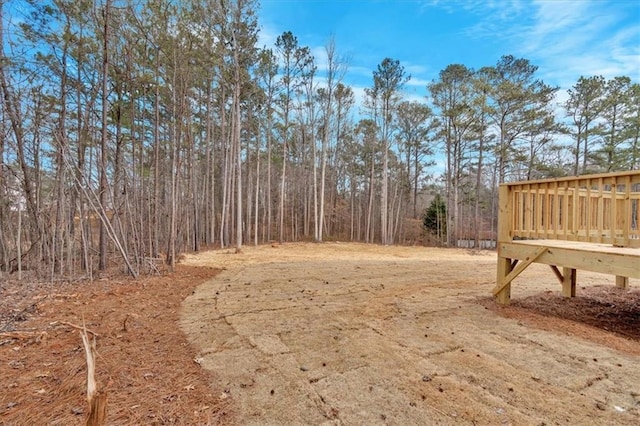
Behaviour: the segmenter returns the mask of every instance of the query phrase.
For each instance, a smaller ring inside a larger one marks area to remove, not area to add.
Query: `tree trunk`
[[[109,25],[111,0],[106,0],[103,17],[104,18],[103,29],[102,62],[102,75],[101,124],[100,163],[99,194],[99,201],[102,207],[106,206],[108,186],[107,179],[107,168],[108,148],[107,144],[108,130],[107,109],[108,99],[109,45]],[[105,224],[101,221],[99,231],[99,270],[106,270],[107,246],[107,240]]]
[[[283,160],[280,184],[279,214],[279,242],[282,244],[284,241],[284,232],[285,198],[286,168],[288,152],[287,135],[285,130],[285,139],[283,143]]]
[[[481,233],[482,227],[482,219],[480,213],[480,203],[482,183],[483,161],[484,139],[484,130],[479,138],[478,157],[478,163],[476,177],[476,187],[474,211],[475,233],[475,247],[476,249],[480,248]],[[484,126],[484,122],[480,125]]]
[[[236,248],[236,253],[240,253],[242,246],[243,226],[242,209],[242,161],[240,137],[241,137],[241,112],[240,105],[241,101],[240,96],[241,79],[240,78],[239,48],[234,32],[234,58],[235,62],[234,73],[235,80],[234,95],[234,132],[233,143],[235,147],[236,163]],[[240,7],[236,10],[240,13]],[[239,17],[235,18],[239,21]]]

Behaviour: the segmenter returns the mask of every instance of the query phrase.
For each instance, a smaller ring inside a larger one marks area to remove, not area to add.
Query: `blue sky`
[[[279,34],[288,30],[297,36],[300,45],[310,47],[318,63],[319,77],[323,75],[324,47],[330,36],[334,35],[338,54],[349,57],[349,68],[344,80],[355,89],[357,95],[372,84],[372,72],[385,57],[398,59],[412,77],[405,89],[407,96],[419,98],[426,95],[426,84],[437,77],[438,73],[449,64],[460,63],[472,68],[494,65],[502,55],[510,54],[527,59],[539,67],[538,74],[546,83],[560,87],[559,102],[566,96],[564,92],[582,76],[602,75],[608,78],[625,74],[640,83],[640,2],[632,0],[317,0],[261,0],[259,19],[261,28],[260,43],[270,48]]]

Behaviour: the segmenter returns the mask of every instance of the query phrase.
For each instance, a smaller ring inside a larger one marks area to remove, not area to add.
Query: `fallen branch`
[[[81,331],[90,333],[91,334],[95,337],[99,337],[98,333],[86,328],[85,326],[79,326],[75,324],[69,322],[63,321],[55,321],[49,324],[53,326],[59,324],[67,326]]]
[[[43,331],[12,331],[10,332],[0,332],[0,338],[5,338],[21,340],[25,340],[35,338],[38,343],[46,337],[47,333]]]

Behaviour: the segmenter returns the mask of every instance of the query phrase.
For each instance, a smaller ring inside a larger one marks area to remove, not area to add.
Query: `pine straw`
[[[531,326],[547,330],[551,330],[579,336],[627,353],[640,355],[640,289],[620,289],[610,285],[600,285],[579,288],[575,298],[565,298],[557,291],[549,291],[520,299],[513,299],[509,306],[499,306],[491,299],[484,299],[479,302],[506,317],[527,322]]]
[[[34,289],[32,285],[3,284],[0,305],[0,331],[27,331],[23,338],[0,337],[0,424],[45,424],[60,425],[83,424],[86,411],[86,360],[79,331],[72,325],[83,325],[98,334],[96,378],[100,387],[108,393],[107,424],[152,424],[205,425],[230,423],[233,417],[232,401],[226,398],[227,394],[212,386],[216,380],[193,360],[197,356],[178,326],[180,304],[199,284],[216,275],[215,269],[179,266],[177,272],[163,277],[146,277],[133,282],[121,277],[100,280],[91,284],[62,284]]]

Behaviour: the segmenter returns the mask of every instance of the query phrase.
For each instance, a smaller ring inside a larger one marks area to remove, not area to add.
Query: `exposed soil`
[[[561,330],[625,352],[640,355],[638,342],[640,342],[640,289],[623,290],[611,285],[597,285],[589,287],[582,287],[575,298],[565,298],[557,291],[548,290],[542,293],[515,300],[508,306],[498,306],[489,298],[481,302],[486,306],[507,317],[528,321],[531,325],[547,330]]]
[[[220,250],[189,255],[175,273],[131,281],[116,276],[87,283],[48,284],[0,282],[0,424],[83,424],[86,407],[86,370],[84,350],[76,326],[83,323],[98,334],[98,380],[108,394],[108,424],[640,424],[640,282],[631,279],[631,291],[615,289],[612,277],[578,271],[578,298],[566,299],[559,295],[560,286],[547,266],[533,265],[514,281],[510,307],[497,306],[489,296],[495,280],[495,253],[413,247],[387,247],[356,244],[327,243],[245,247],[241,254]]]
[[[181,325],[198,351],[202,366],[214,373],[236,405],[238,424],[586,424],[640,424],[640,343],[638,339],[638,291],[626,292],[592,285],[614,285],[611,277],[579,272],[580,297],[569,301],[558,296],[560,286],[550,268],[534,264],[513,283],[513,306],[497,307],[489,296],[495,280],[496,253],[411,247],[387,247],[352,244],[329,243],[320,245],[300,244],[245,249],[242,254],[218,251],[186,257],[187,264],[224,266],[225,272],[198,288],[185,302]]]

